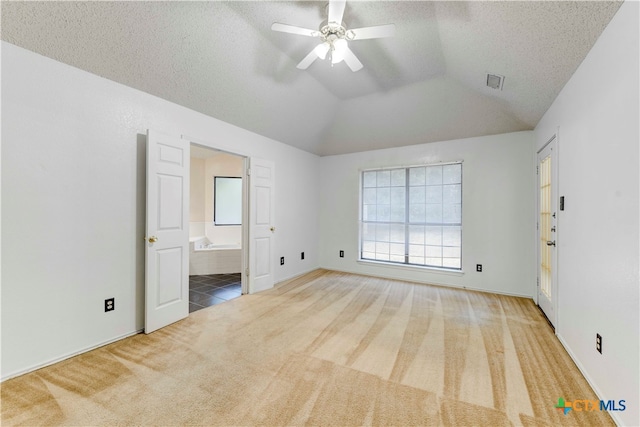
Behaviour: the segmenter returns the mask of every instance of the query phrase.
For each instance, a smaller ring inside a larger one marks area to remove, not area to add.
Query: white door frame
[[[559,218],[558,193],[558,166],[559,162],[558,149],[558,131],[543,145],[536,155],[536,221],[537,225],[536,242],[537,262],[536,271],[537,275],[536,302],[545,314],[552,325],[557,329],[558,285]],[[540,214],[541,210],[540,179],[542,172],[540,168],[541,162],[548,157],[551,159],[550,176],[551,181],[550,192],[550,223],[548,224],[550,236],[548,241],[553,242],[551,246],[541,240],[544,226],[541,222]],[[551,257],[550,294],[549,298],[543,293],[541,288],[543,280],[541,270],[543,248],[549,248]]]
[[[249,166],[250,157],[229,148],[212,144],[206,141],[201,140],[182,134],[182,138],[190,141],[190,145],[196,145],[203,148],[218,151],[227,154],[242,158],[243,162],[242,181],[242,210],[241,251],[242,255],[241,268],[241,291],[242,295],[250,293],[248,284],[249,280],[246,273],[248,265],[249,231],[248,223],[249,207],[248,199],[249,201],[248,175],[247,173]]]
[[[253,281],[249,274],[252,274],[250,266],[251,258],[251,230],[250,218],[251,214],[250,195],[251,176],[249,174],[251,163],[255,160],[260,160],[232,147],[225,146],[221,144],[208,142],[208,141],[186,135],[182,135],[183,139],[187,140],[192,144],[198,145],[202,147],[212,149],[243,158],[244,162],[243,169],[243,199],[242,216],[243,220],[242,235],[242,267],[241,272],[242,294],[249,294],[263,289],[254,289],[252,285]],[[273,260],[271,258],[268,263],[273,264]]]

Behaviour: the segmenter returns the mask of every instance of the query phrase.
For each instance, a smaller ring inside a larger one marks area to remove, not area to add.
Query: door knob
[[[554,241],[548,241],[546,242],[547,246],[556,246],[556,242]]]
[[[156,236],[152,236],[148,238],[148,242],[150,243],[154,243],[158,241],[158,238]]]

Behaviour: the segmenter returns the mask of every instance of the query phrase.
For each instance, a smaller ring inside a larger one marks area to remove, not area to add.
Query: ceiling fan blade
[[[282,32],[300,35],[312,37],[318,37],[321,33],[319,31],[290,25],[286,24],[278,23],[277,22],[272,24],[271,29],[274,31]]]
[[[351,50],[347,47],[345,47],[344,54],[344,61],[353,72],[355,72],[363,68],[363,65]]]
[[[342,25],[342,21],[346,3],[346,0],[329,0],[328,17],[328,22],[331,23],[333,22]]]
[[[391,37],[395,35],[395,24],[387,24],[383,25],[366,27],[356,29],[352,29],[349,31],[353,32],[353,38],[350,40],[357,40],[378,38]]]
[[[316,49],[314,49],[296,66],[296,68],[303,70],[307,69],[318,57],[317,52],[316,54]]]

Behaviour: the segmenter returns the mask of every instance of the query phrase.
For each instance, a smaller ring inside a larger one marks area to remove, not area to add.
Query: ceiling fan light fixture
[[[332,42],[333,49],[331,54],[332,64],[335,64],[343,61],[347,48],[347,41],[344,39],[338,39]]]
[[[319,58],[324,60],[325,59],[327,54],[331,47],[329,43],[325,42],[318,45],[314,48],[314,52]]]

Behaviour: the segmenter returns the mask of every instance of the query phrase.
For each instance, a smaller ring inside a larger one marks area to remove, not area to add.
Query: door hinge
[[[538,176],[539,172],[539,166],[536,166],[536,173]]]
[[[250,176],[251,174],[251,170],[249,167],[247,170],[247,176]]]
[[[249,269],[247,268],[245,272],[246,276],[249,277],[249,273],[250,273]]]
[[[537,286],[539,289],[540,284],[540,280],[538,276],[537,281]]]

